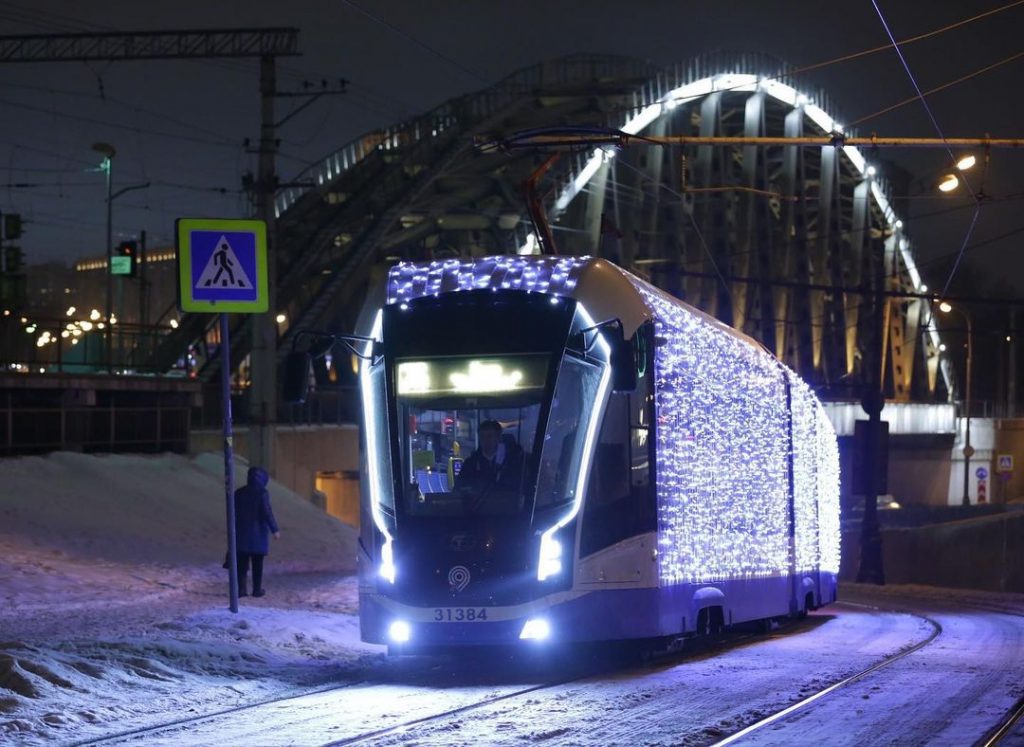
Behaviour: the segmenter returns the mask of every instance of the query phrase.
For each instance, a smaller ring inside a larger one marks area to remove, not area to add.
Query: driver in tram
[[[455,482],[455,492],[461,494],[467,501],[467,509],[472,513],[491,512],[492,504],[501,514],[519,509],[518,496],[524,459],[523,449],[510,438],[502,438],[502,427],[496,420],[484,420],[478,427],[478,448],[464,462]]]

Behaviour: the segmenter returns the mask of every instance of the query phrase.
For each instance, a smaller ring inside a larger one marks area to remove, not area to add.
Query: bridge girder
[[[614,156],[590,149],[565,153],[541,184],[561,252],[604,256],[757,338],[830,398],[859,398],[864,346],[870,335],[870,306],[878,262],[884,264],[887,290],[917,290],[920,285],[901,222],[894,219],[885,181],[865,168],[861,156],[829,146],[816,149],[791,146],[674,148],[631,146]],[[450,101],[420,118],[364,136],[327,157],[308,175],[318,186],[301,193],[293,189],[279,197],[279,298],[288,319],[279,348],[283,353],[297,327],[353,328],[372,269],[390,261],[510,253],[531,243],[520,187],[544,155],[527,152],[482,154],[467,147],[474,134],[498,135],[554,125],[630,127],[645,134],[782,135],[821,134],[830,122],[825,95],[790,96],[791,89],[752,83],[749,74],[776,73],[779,63],[756,57],[703,57],[662,72],[630,59],[580,56],[546,62],[515,74],[491,89]],[[948,399],[949,371],[940,366],[937,336],[926,301],[894,299],[885,303],[887,395],[899,401]],[[248,337],[239,334],[233,360],[241,360]],[[198,334],[194,324],[181,337]],[[809,287],[833,284],[837,291]]]

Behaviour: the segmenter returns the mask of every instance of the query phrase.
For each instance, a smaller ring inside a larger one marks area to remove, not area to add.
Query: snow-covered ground
[[[283,539],[272,544],[266,572],[267,597],[243,599],[239,615],[227,611],[221,457],[56,455],[0,461],[0,745],[75,744],[118,734],[116,745],[316,745],[338,742],[439,745],[706,745],[933,635],[942,629],[926,647],[744,740],[767,744],[972,743],[1024,693],[1024,596],[911,587],[843,587],[841,597],[861,603],[830,606],[772,633],[730,638],[650,663],[614,661],[598,650],[553,661],[469,656],[387,660],[382,648],[358,642],[354,531],[275,483],[270,488]],[[182,720],[158,733],[130,734],[134,729]]]
[[[350,677],[383,650],[359,643],[354,571],[356,548],[354,531],[274,482],[269,489],[283,537],[272,544],[265,571],[266,597],[243,599],[239,615],[227,610],[227,574],[223,570],[225,517],[222,456],[95,456],[59,452],[49,456],[0,460],[0,742],[19,744],[68,743],[189,714],[206,712],[309,688]],[[244,484],[245,463],[238,463],[235,483]]]

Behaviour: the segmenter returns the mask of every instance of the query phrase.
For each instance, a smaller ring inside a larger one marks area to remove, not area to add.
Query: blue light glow
[[[538,580],[542,581],[562,571],[561,546],[554,537],[555,533],[570,522],[579,512],[587,486],[594,447],[609,394],[611,374],[610,356],[612,351],[601,333],[596,332],[595,349],[599,351],[603,360],[601,377],[586,425],[586,430],[582,456],[580,460],[574,499],[569,512],[564,515],[551,527],[542,533],[538,564]],[[578,302],[576,312],[581,321],[577,328],[586,329],[594,326],[594,320],[581,302]]]
[[[395,643],[405,643],[409,641],[411,637],[411,627],[407,621],[398,620],[391,623],[388,633],[390,640]]]
[[[543,618],[532,618],[527,620],[523,627],[519,637],[523,640],[545,640],[550,636],[551,630],[549,622]]]
[[[451,259],[422,263],[401,262],[389,270],[387,304],[405,302],[412,299],[458,291],[480,289],[500,289],[521,290],[558,295],[569,295],[574,288],[580,273],[589,261],[589,257],[520,256],[502,255],[476,259]]]
[[[387,427],[384,417],[385,408],[384,375],[384,365],[378,365],[375,371],[372,362],[373,342],[366,342],[363,353],[366,357],[362,362],[359,376],[360,390],[365,417],[367,458],[367,467],[371,508],[374,524],[383,536],[379,572],[380,576],[393,584],[396,574],[393,558],[392,538],[382,513],[382,504],[394,505],[389,488],[390,480],[383,480],[382,475],[390,475],[390,452],[386,439]],[[379,340],[382,332],[382,311],[378,310],[370,336],[375,340]]]
[[[789,571],[788,504],[788,418],[784,377],[779,363],[765,351],[636,278],[626,274],[655,314],[656,334],[667,341],[655,350],[657,441],[657,491],[659,518],[659,572],[662,583],[699,582],[780,575]]]

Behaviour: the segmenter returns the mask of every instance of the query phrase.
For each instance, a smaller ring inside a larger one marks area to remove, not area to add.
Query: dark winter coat
[[[247,484],[235,491],[236,540],[238,552],[259,555],[268,555],[269,534],[278,532],[279,530],[271,508],[269,494],[266,488],[269,479],[267,473],[261,468],[253,467],[249,469]]]

